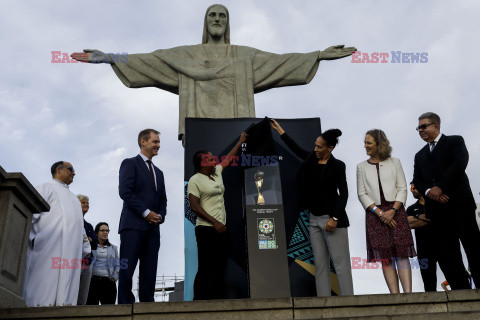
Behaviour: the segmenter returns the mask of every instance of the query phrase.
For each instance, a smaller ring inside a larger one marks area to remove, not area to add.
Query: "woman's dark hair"
[[[338,136],[339,138],[342,134],[341,130],[337,129],[329,129],[322,133],[320,136],[326,143],[328,147],[335,147],[338,143]]]
[[[209,151],[205,150],[200,150],[194,153],[193,159],[194,173],[198,173],[200,170],[202,166],[202,162],[203,158],[202,155],[210,153]]]
[[[96,225],[95,229],[95,233],[98,239],[98,234],[101,226],[106,225],[108,227],[109,227],[107,223],[105,222],[100,222]],[[112,246],[111,245],[108,239],[106,241],[106,245],[108,246]]]

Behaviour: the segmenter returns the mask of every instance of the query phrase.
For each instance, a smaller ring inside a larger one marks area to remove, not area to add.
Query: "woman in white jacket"
[[[399,293],[399,278],[404,292],[412,292],[412,279],[409,258],[416,256],[413,240],[404,207],[407,196],[407,186],[405,176],[399,159],[391,157],[392,148],[384,132],[378,129],[374,129],[367,132],[365,138],[365,148],[369,159],[357,164],[357,190],[359,199],[366,212],[366,228],[367,258],[369,262],[382,262],[382,268],[387,285],[391,293]]]

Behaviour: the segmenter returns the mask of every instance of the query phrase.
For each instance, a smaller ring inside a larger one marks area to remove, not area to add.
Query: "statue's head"
[[[228,9],[224,6],[220,4],[214,4],[209,7],[206,11],[204,22],[204,27],[202,40],[202,44],[203,44],[217,40],[226,44],[230,44],[230,31],[229,14]]]

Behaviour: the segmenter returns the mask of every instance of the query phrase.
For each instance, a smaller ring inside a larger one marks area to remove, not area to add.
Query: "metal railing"
[[[169,294],[175,290],[175,283],[179,282],[184,281],[184,276],[175,275],[171,276],[165,275],[158,276],[157,274],[156,279],[155,290],[154,297],[156,302],[164,302],[168,301]],[[138,296],[139,278],[137,275],[137,301],[139,301]]]

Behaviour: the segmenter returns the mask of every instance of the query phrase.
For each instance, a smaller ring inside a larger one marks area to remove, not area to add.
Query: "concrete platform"
[[[445,292],[400,294],[388,295],[365,295],[338,297],[318,298],[251,299],[183,302],[145,303],[136,303],[132,305],[86,306],[0,309],[0,319],[130,319],[167,319],[171,320],[182,319],[249,319],[350,319],[361,320],[372,319],[376,320],[385,319],[399,320],[434,319],[466,319],[480,319],[480,290],[462,290]]]

